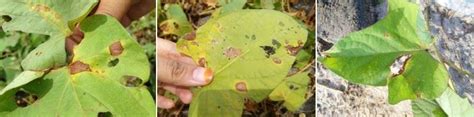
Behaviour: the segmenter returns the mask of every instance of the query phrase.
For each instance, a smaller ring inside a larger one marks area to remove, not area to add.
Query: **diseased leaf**
[[[10,94],[18,89],[23,90],[31,95],[37,96],[38,98],[25,107],[17,108],[13,110],[0,110],[0,112],[8,112],[6,116],[36,116],[40,114],[44,116],[97,116],[99,112],[109,112],[116,116],[155,116],[155,106],[151,95],[143,84],[148,81],[150,70],[148,61],[144,51],[140,46],[128,33],[117,20],[110,16],[98,15],[87,17],[81,24],[81,29],[84,33],[85,37],[79,45],[74,48],[74,56],[71,63],[68,66],[52,70],[42,78],[33,81],[24,86],[7,91],[5,94]],[[12,98],[11,95],[1,95],[0,99],[5,98]]]
[[[431,45],[431,39],[425,35],[428,31],[423,27],[427,25],[420,19],[420,12],[418,6],[405,0],[389,0],[389,10],[387,15],[382,20],[367,28],[357,32],[352,33],[345,37],[330,49],[323,53],[326,55],[321,61],[327,68],[351,82],[379,86],[383,86],[389,84],[389,102],[394,105],[400,101],[417,97],[433,99],[441,95],[447,86],[448,75],[446,70],[442,64],[431,56],[427,51]],[[390,68],[394,62],[403,56],[410,56],[402,64],[400,70],[392,74]]]
[[[41,44],[27,55],[21,63],[23,69],[33,71],[46,71],[52,68],[64,66],[66,63],[65,43],[65,37],[53,37]],[[64,39],[59,39],[62,38]]]
[[[192,30],[192,25],[188,22],[186,14],[184,12],[181,7],[177,4],[172,4],[168,6],[164,8],[166,8],[166,12],[167,20],[161,22],[159,26],[162,31],[164,35],[173,34],[174,34],[180,37],[184,35],[185,33],[193,31]]]
[[[249,98],[257,102],[261,101],[268,96],[271,92],[286,76],[292,64],[294,63],[296,54],[306,41],[307,31],[291,17],[285,14],[271,10],[236,10],[225,15],[216,17],[196,30],[194,38],[183,38],[178,41],[177,47],[180,52],[189,56],[197,63],[214,71],[214,78],[211,84],[194,90],[193,102],[190,107],[190,116],[215,116],[219,115],[240,116],[242,112],[244,98]]]
[[[97,4],[97,0],[73,0],[51,1],[37,0],[33,1],[29,0],[2,0],[0,2],[4,7],[0,7],[0,16],[7,16],[11,18],[11,20],[4,23],[1,27],[6,31],[20,31],[24,32],[41,34],[50,35],[60,35],[65,36],[69,35],[76,24],[87,16],[88,12],[90,12],[95,4]]]
[[[471,105],[467,99],[464,99],[459,96],[451,89],[446,89],[446,90],[440,97],[436,99],[436,101],[445,113],[450,117],[469,117],[474,115],[474,109]]]
[[[66,65],[66,53],[64,48],[65,38],[71,34],[76,24],[86,17],[87,15],[97,3],[97,0],[72,0],[50,1],[13,0],[2,0],[0,3],[5,6],[0,8],[0,15],[3,17],[8,17],[12,19],[2,24],[2,28],[6,31],[19,31],[31,33],[50,35],[50,39],[34,50],[22,61],[22,65],[26,70],[39,71],[39,70],[44,71],[51,68]]]
[[[309,76],[308,75],[309,72],[302,72],[286,78],[275,88],[269,96],[270,99],[274,101],[286,101],[282,104],[290,111],[294,111],[298,110],[305,101],[305,96],[308,88],[308,84],[310,80]]]

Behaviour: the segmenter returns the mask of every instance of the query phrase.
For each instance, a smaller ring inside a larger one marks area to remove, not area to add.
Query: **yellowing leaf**
[[[288,77],[281,83],[275,88],[269,96],[270,99],[276,101],[285,101],[283,104],[287,109],[291,111],[295,111],[301,107],[301,106],[305,101],[305,96],[308,88],[308,84],[310,80],[308,74],[308,72],[302,72],[304,73],[299,73],[292,76]]]
[[[201,27],[195,32],[195,36],[185,36],[177,42],[177,46],[179,51],[189,56],[197,63],[203,66],[210,68],[214,71],[214,78],[211,84],[195,90],[193,100],[190,109],[190,116],[215,116],[219,115],[240,116],[242,111],[244,98],[249,98],[258,102],[267,97],[271,92],[286,76],[292,64],[294,63],[296,54],[306,41],[307,31],[291,17],[283,13],[271,10],[237,10],[214,18]],[[194,33],[188,33],[188,35],[194,35]]]

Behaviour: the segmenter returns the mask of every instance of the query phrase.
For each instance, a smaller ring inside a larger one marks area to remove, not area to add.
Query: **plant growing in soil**
[[[111,114],[115,116],[154,116],[156,112],[153,98],[144,83],[148,81],[150,72],[150,65],[143,49],[130,35],[116,19],[110,16],[102,15],[96,15],[88,16],[89,12],[97,5],[98,0],[67,0],[55,1],[1,0],[0,14],[5,21],[2,25],[3,31],[18,31],[48,35],[49,39],[30,52],[21,62],[21,68],[22,72],[4,87],[0,90],[0,116],[93,116]],[[73,30],[80,22],[80,30],[84,32],[84,39],[73,49],[74,55],[70,62],[66,62],[65,39],[72,34]]]
[[[439,116],[474,115],[474,109],[468,104],[467,100],[463,100],[455,94],[452,87],[448,89],[449,75],[442,62],[440,62],[435,48],[434,43],[422,14],[417,4],[411,3],[406,0],[388,0],[388,14],[384,18],[368,28],[350,34],[337,43],[329,50],[324,52],[325,57],[320,59],[324,66],[349,81],[355,83],[377,86],[383,86],[388,85],[389,91],[388,103],[392,104],[396,104],[404,100],[413,100],[413,112],[417,115],[435,115]],[[429,53],[434,51],[435,58]],[[450,106],[458,103],[461,106]]]
[[[170,5],[166,14],[169,19],[160,23],[160,28],[164,29],[162,34],[168,34],[173,33],[182,37],[177,42],[177,49],[183,54],[191,57],[195,62],[201,66],[209,68],[214,71],[214,79],[209,85],[193,89],[193,100],[189,109],[189,116],[241,116],[245,107],[244,103],[249,100],[255,102],[260,102],[267,98],[276,101],[285,101],[283,105],[290,111],[294,111],[298,110],[305,100],[305,96],[309,82],[308,72],[300,71],[297,73],[288,75],[289,70],[298,58],[308,57],[310,55],[299,55],[300,50],[307,43],[308,32],[305,27],[290,16],[281,12],[272,10],[254,9],[242,9],[246,2],[243,0],[234,0],[213,12],[211,18],[203,25],[193,32],[190,28],[192,26],[187,22],[186,17],[178,5]],[[180,31],[177,27],[184,27]],[[179,26],[171,25],[175,24]]]

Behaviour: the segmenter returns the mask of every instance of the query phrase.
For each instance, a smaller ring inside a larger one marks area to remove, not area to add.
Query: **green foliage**
[[[453,117],[468,117],[474,115],[474,109],[471,105],[467,99],[464,99],[459,96],[451,89],[447,89],[440,97],[436,99],[436,101],[438,104],[448,116]]]
[[[360,31],[350,34],[337,43],[329,50],[323,53],[326,55],[321,61],[327,68],[351,82],[379,86],[388,85],[389,89],[389,102],[394,105],[402,100],[420,98],[433,99],[441,95],[447,86],[448,74],[446,70],[442,64],[431,56],[427,51],[430,48],[432,40],[425,34],[429,34],[424,21],[417,5],[404,0],[389,0],[389,10],[387,15],[384,19],[369,27]],[[408,57],[401,67],[402,70],[393,73],[390,68],[393,63],[404,55]]]
[[[21,61],[22,72],[17,71],[19,75],[10,75],[6,72],[7,78],[17,77],[9,81],[7,87],[1,88],[0,101],[0,116],[96,116],[100,113],[109,112],[115,116],[154,116],[156,112],[153,98],[144,83],[148,82],[150,73],[150,65],[144,50],[130,35],[114,17],[99,15],[87,16],[97,3],[96,0],[30,1],[5,0],[0,3],[9,6],[0,8],[0,16],[12,18],[2,24],[2,28],[9,33],[16,31],[49,35],[49,39],[43,43],[43,36],[28,36],[31,40],[27,41],[26,45],[32,45],[30,49],[21,50],[21,52],[11,51],[20,54],[17,59],[14,55],[0,60],[4,62],[8,60],[19,62],[19,58],[26,58]],[[66,63],[65,38],[72,34],[72,30],[80,22],[80,29],[84,32],[85,36],[81,43],[73,49],[74,55],[70,63]],[[0,64],[4,72],[12,65]],[[6,49],[16,50],[11,43]],[[23,52],[29,53],[26,57]]]
[[[189,112],[190,116],[215,116],[219,115],[240,116],[243,108],[244,99],[247,98],[257,102],[261,101],[270,95],[270,94],[285,78],[296,57],[298,50],[303,46],[307,39],[307,30],[300,25],[291,17],[283,13],[271,10],[240,10],[245,3],[237,1],[224,6],[212,14],[212,18],[205,24],[193,32],[187,34],[178,41],[177,46],[180,52],[189,56],[198,64],[210,68],[214,71],[214,78],[211,84],[198,89],[193,90],[194,96]],[[290,105],[297,109],[296,105]]]
[[[467,99],[464,99],[459,96],[451,89],[446,89],[441,96],[435,99],[431,100],[422,99],[416,100],[412,102],[413,113],[417,116],[426,117],[434,117],[432,116],[441,117],[447,117],[445,116],[454,117],[469,117],[473,115],[474,115],[474,108],[472,107]]]
[[[434,100],[421,99],[417,99],[412,101],[412,110],[414,115],[418,117],[447,117],[446,113],[444,113],[444,112]]]

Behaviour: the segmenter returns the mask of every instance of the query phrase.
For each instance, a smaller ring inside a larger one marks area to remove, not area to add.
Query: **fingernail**
[[[163,101],[163,105],[164,107],[162,108],[167,108],[168,109],[174,107],[174,103],[169,101],[165,101],[164,103]]]
[[[211,69],[207,68],[197,67],[199,68],[196,68],[193,72],[193,80],[200,83],[207,84],[212,80],[213,74]]]

